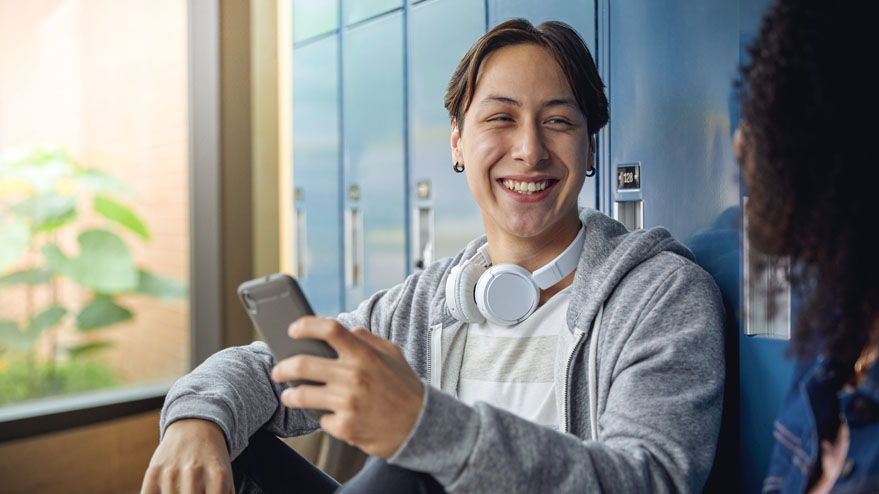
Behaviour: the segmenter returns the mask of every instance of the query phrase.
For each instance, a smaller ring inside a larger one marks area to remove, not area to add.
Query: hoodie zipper
[[[569,412],[570,408],[569,404],[570,394],[570,379],[573,359],[580,345],[582,344],[584,332],[577,328],[575,328],[576,339],[568,356],[565,371],[565,379],[563,391],[563,408],[564,426],[562,432],[566,433],[570,431],[570,419]]]
[[[433,368],[434,352],[439,345],[441,351],[441,336],[442,324],[437,324],[428,328],[427,369],[427,373],[428,383],[440,390],[440,372],[435,373]],[[439,337],[440,342],[435,342],[434,337],[435,333]],[[441,361],[436,364],[440,365]]]

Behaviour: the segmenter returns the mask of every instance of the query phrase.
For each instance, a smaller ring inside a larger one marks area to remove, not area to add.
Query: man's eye
[[[552,118],[547,121],[547,123],[555,125],[573,126],[571,122],[565,119],[561,118]]]
[[[513,120],[510,117],[502,115],[498,116],[495,116],[491,117],[486,121],[491,122],[508,122]]]

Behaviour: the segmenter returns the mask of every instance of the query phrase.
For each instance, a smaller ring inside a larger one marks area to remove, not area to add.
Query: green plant
[[[104,388],[120,384],[120,379],[105,363],[93,358],[79,358],[54,364],[26,359],[18,357],[4,363],[0,378],[0,405],[60,394]]]
[[[187,295],[186,284],[137,268],[127,243],[120,234],[124,231],[133,232],[140,241],[150,241],[148,226],[122,201],[132,194],[131,188],[114,176],[98,169],[84,166],[62,148],[38,148],[16,159],[0,162],[0,289],[18,286],[25,288],[24,317],[12,318],[0,311],[0,353],[5,360],[28,362],[35,396],[41,394],[40,389],[51,389],[59,378],[59,364],[79,359],[113,344],[101,335],[101,330],[131,319],[135,315],[117,300],[117,295],[135,293],[163,299],[175,299]],[[82,307],[63,303],[61,277],[90,293],[90,301]],[[58,332],[65,324],[74,326],[80,338],[78,345],[59,345]],[[62,240],[76,235],[78,254],[67,253],[62,247]],[[38,306],[35,297],[36,290],[48,290],[51,295],[49,303]],[[51,349],[46,357],[38,355],[37,346],[40,339],[48,339]],[[96,219],[102,223],[97,227],[84,226]],[[48,383],[36,384],[40,379],[45,379]],[[39,371],[45,362],[46,372]]]

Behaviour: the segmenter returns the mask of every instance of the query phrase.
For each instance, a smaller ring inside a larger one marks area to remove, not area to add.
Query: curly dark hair
[[[740,85],[743,109],[742,135],[746,156],[741,159],[749,188],[748,235],[755,248],[770,255],[791,257],[792,267],[789,281],[802,302],[796,317],[793,352],[805,359],[824,353],[849,370],[868,340],[875,342],[879,300],[879,254],[871,240],[879,183],[879,175],[872,151],[875,146],[874,123],[876,104],[876,76],[864,66],[874,43],[868,15],[838,3],[815,0],[781,0],[772,5],[763,20],[757,40],[749,49],[750,62],[742,68]]]

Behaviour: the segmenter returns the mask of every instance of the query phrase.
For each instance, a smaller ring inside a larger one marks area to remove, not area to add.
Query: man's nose
[[[537,123],[522,125],[518,130],[515,139],[512,156],[515,160],[529,167],[533,167],[538,165],[549,157],[549,153],[544,140],[541,129]]]

